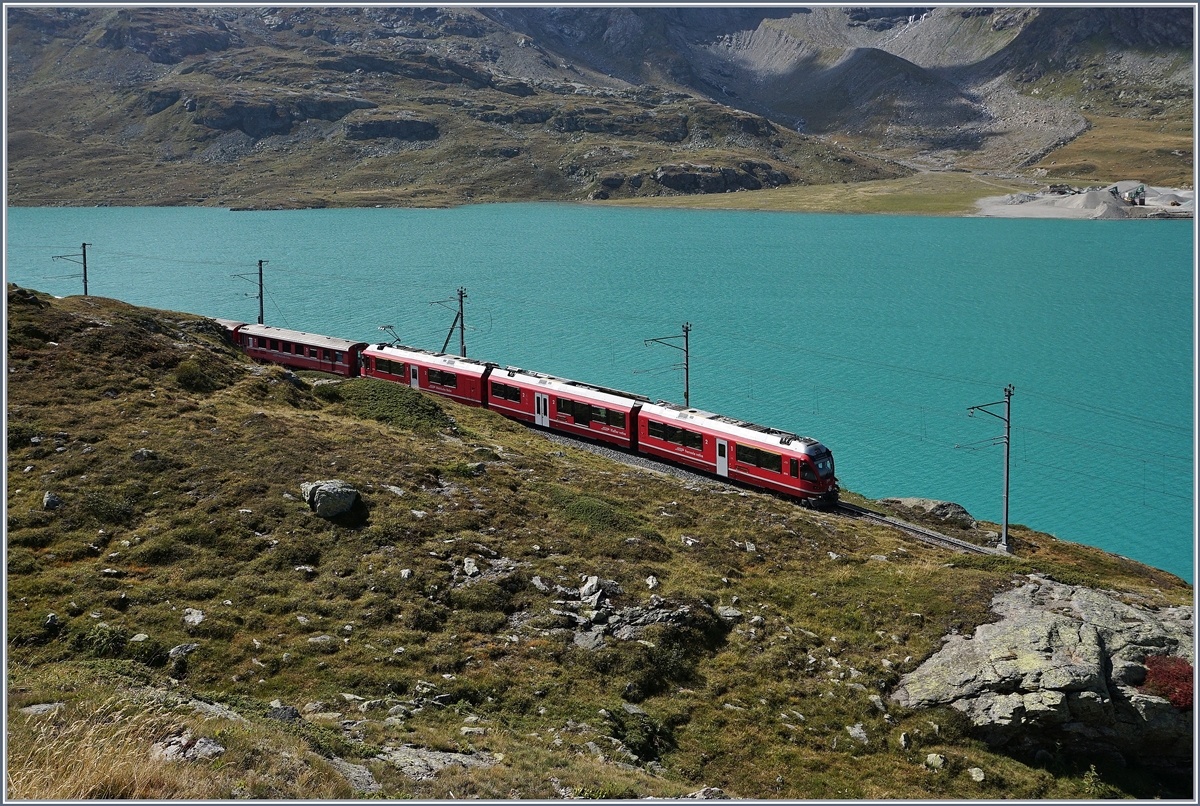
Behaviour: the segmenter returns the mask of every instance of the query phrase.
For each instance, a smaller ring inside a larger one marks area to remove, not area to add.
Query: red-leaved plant
[[[1167,698],[1172,705],[1182,710],[1190,710],[1193,706],[1193,667],[1186,659],[1172,656],[1148,656],[1144,662],[1147,672],[1145,681],[1139,688],[1141,692]]]

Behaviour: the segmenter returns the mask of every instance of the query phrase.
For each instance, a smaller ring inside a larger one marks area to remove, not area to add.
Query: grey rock
[[[851,737],[865,745],[869,742],[868,736],[862,723],[857,723],[852,726],[846,726],[847,731]]]
[[[700,790],[687,794],[682,797],[692,799],[731,799],[722,789],[714,787],[705,787]]]
[[[151,758],[167,761],[200,760],[210,760],[223,754],[227,750],[220,743],[207,737],[193,738],[190,731],[186,731],[180,735],[172,736],[161,742],[156,743],[151,746]]]
[[[334,642],[335,640],[332,636],[325,634],[321,635],[308,638],[308,643],[320,645],[327,644]]]
[[[138,643],[143,642],[149,639],[148,634],[142,633],[138,633],[133,636],[129,639],[131,643]]]
[[[382,787],[374,778],[372,774],[365,766],[353,764],[338,757],[334,756],[327,759],[331,766],[348,781],[355,792],[365,794],[374,794],[380,792]]]
[[[156,452],[147,448],[140,448],[132,452],[131,459],[136,462],[143,462],[153,460],[159,458]]]
[[[573,640],[575,645],[581,648],[592,651],[602,649],[605,645],[603,628],[595,628],[588,632],[576,632]]]
[[[550,590],[549,586],[538,576],[533,576],[530,583],[540,592],[545,592]]]
[[[307,482],[301,485],[302,497],[308,504],[313,512],[320,517],[331,518],[344,513],[351,509],[359,497],[359,492],[355,488],[343,481],[337,479],[313,482]]]
[[[63,499],[56,494],[48,491],[44,494],[43,501],[43,510],[48,511],[52,511],[61,508],[64,504]]]
[[[188,626],[197,626],[203,622],[205,618],[205,614],[202,610],[191,608],[186,608],[183,613],[183,623]]]
[[[56,630],[61,624],[60,620],[55,613],[51,612],[47,616],[43,623],[43,628],[50,631]]]
[[[586,599],[592,596],[601,590],[600,578],[596,576],[589,576],[579,591],[579,595],[580,599]]]
[[[933,753],[927,755],[924,763],[926,767],[935,770],[940,770],[944,768],[946,763],[946,758],[944,755]]]
[[[301,716],[300,711],[293,706],[283,705],[278,705],[271,708],[267,715],[267,718],[288,722],[299,720]]]
[[[645,581],[647,585],[650,590],[654,590],[658,588],[660,583],[657,577],[653,575],[647,577]]]
[[[738,621],[743,617],[743,613],[735,608],[730,606],[719,606],[716,610],[717,615],[723,620],[729,622],[734,622]]]
[[[329,706],[326,702],[318,701],[314,701],[306,704],[303,708],[303,713],[315,713],[329,710]]]
[[[468,557],[463,560],[463,570],[466,575],[470,577],[478,576],[480,572],[473,558]]]
[[[976,782],[982,783],[986,778],[984,771],[980,768],[976,767],[968,768],[968,775]]]
[[[26,706],[20,709],[21,712],[30,715],[38,715],[52,712],[63,706],[64,702],[53,702],[49,703],[43,703]]]
[[[931,516],[949,524],[968,529],[977,529],[977,523],[967,510],[957,503],[921,498],[889,498],[881,499],[879,503],[901,509],[909,510]]]
[[[195,651],[199,647],[198,643],[188,643],[175,646],[169,650],[169,658],[174,659],[183,658]]]
[[[942,649],[902,679],[892,698],[909,709],[947,704],[967,714],[979,737],[994,747],[1028,751],[1040,745],[1057,745],[1079,753],[1118,753],[1153,765],[1184,765],[1191,759],[1192,727],[1190,716],[1174,708],[1164,699],[1143,694],[1131,685],[1146,655],[1168,654],[1191,658],[1194,642],[1192,614],[1189,608],[1167,608],[1156,611],[1131,605],[1100,591],[1031,577],[1031,583],[996,594],[991,609],[1002,618],[977,628],[973,637],[949,635]]]
[[[413,574],[412,569],[406,569],[401,569],[400,574],[401,578],[406,580],[412,578]]]
[[[911,740],[909,734],[906,732],[902,732],[899,738],[898,743],[902,750],[906,750],[910,749],[911,745]]]
[[[495,759],[487,755],[444,752],[409,746],[385,747],[376,759],[391,764],[405,776],[415,780],[430,780],[441,770],[451,766],[458,766],[470,769],[491,767],[496,763]]]

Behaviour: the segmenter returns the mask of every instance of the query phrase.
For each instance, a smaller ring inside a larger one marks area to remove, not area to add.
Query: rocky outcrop
[[[410,141],[424,141],[437,139],[440,135],[436,121],[402,116],[388,118],[378,117],[362,120],[348,121],[344,124],[346,138],[354,140],[392,138]]]
[[[354,110],[376,108],[378,104],[364,99],[333,95],[271,97],[237,96],[230,98],[205,98],[189,99],[195,102],[194,122],[209,128],[228,131],[239,130],[255,139],[289,133],[295,123],[311,119],[337,121]]]
[[[743,190],[758,190],[764,187],[774,187],[791,183],[786,174],[773,168],[769,163],[756,161],[744,161],[735,168],[706,165],[696,165],[688,163],[661,165],[653,174],[654,180],[664,187],[684,193],[719,193]]]
[[[996,595],[991,608],[1001,620],[979,626],[973,636],[948,636],[944,648],[903,678],[891,698],[910,709],[947,704],[967,714],[980,737],[990,745],[1028,754],[1056,746],[1121,763],[1127,760],[1184,768],[1192,763],[1192,713],[1180,711],[1163,698],[1142,693],[1135,687],[1145,679],[1144,660],[1150,655],[1192,656],[1194,643],[1193,612],[1185,607],[1156,610],[1122,602],[1117,595],[1031,576],[1028,583]]]
[[[494,77],[453,60],[422,52],[405,54],[405,58],[389,58],[363,54],[350,54],[318,61],[316,65],[319,69],[350,73],[361,71],[369,73],[384,73],[446,84],[465,83],[475,89],[490,85]],[[507,85],[513,82],[502,82]]]
[[[216,27],[182,26],[166,30],[159,20],[152,19],[148,11],[119,12],[116,22],[108,27],[95,43],[96,47],[108,49],[127,49],[144,55],[152,62],[164,64],[178,64],[187,56],[227,50],[234,41],[233,35],[226,29]]]
[[[966,529],[973,529],[977,527],[977,523],[967,510],[957,503],[921,498],[888,498],[878,501],[883,505],[916,512],[939,520],[949,525],[955,526]]]
[[[307,502],[314,513],[321,517],[328,518],[335,517],[350,510],[359,498],[359,493],[355,488],[341,480],[325,480],[327,481],[308,482],[301,485],[302,498]]]
[[[442,769],[452,766],[467,768],[488,768],[496,763],[496,758],[480,753],[459,753],[440,751],[405,745],[398,747],[384,747],[376,759],[393,765],[400,773],[413,780],[427,780],[432,778]]]

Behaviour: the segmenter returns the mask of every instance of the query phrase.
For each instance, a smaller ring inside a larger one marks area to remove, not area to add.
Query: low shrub
[[[1145,681],[1138,689],[1143,692],[1168,699],[1172,705],[1182,710],[1190,710],[1193,706],[1193,682],[1194,670],[1191,664],[1184,658],[1168,656],[1151,656],[1146,658],[1145,663],[1147,673]]]

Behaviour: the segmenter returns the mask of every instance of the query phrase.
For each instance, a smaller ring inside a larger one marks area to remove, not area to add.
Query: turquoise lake
[[[1004,385],[1013,384],[1010,521],[1112,551],[1194,580],[1195,553],[1193,448],[1194,228],[1190,221],[1066,221],[640,210],[573,205],[517,204],[434,210],[389,209],[240,212],[202,208],[15,208],[7,210],[7,281],[59,295],[82,293],[77,265],[51,259],[88,246],[89,293],[137,304],[252,322],[257,318],[256,287],[235,274],[253,274],[264,259],[266,324],[368,341],[381,340],[380,325],[393,325],[406,344],[440,350],[455,314],[436,304],[466,287],[467,355],[683,402],[682,353],[644,340],[675,335],[691,322],[691,405],[816,437],[832,448],[843,487],[871,497],[914,496],[956,501],[978,518],[1001,520],[1004,449],[979,445],[1004,432],[1001,420],[967,414],[968,407],[1003,400]]]

